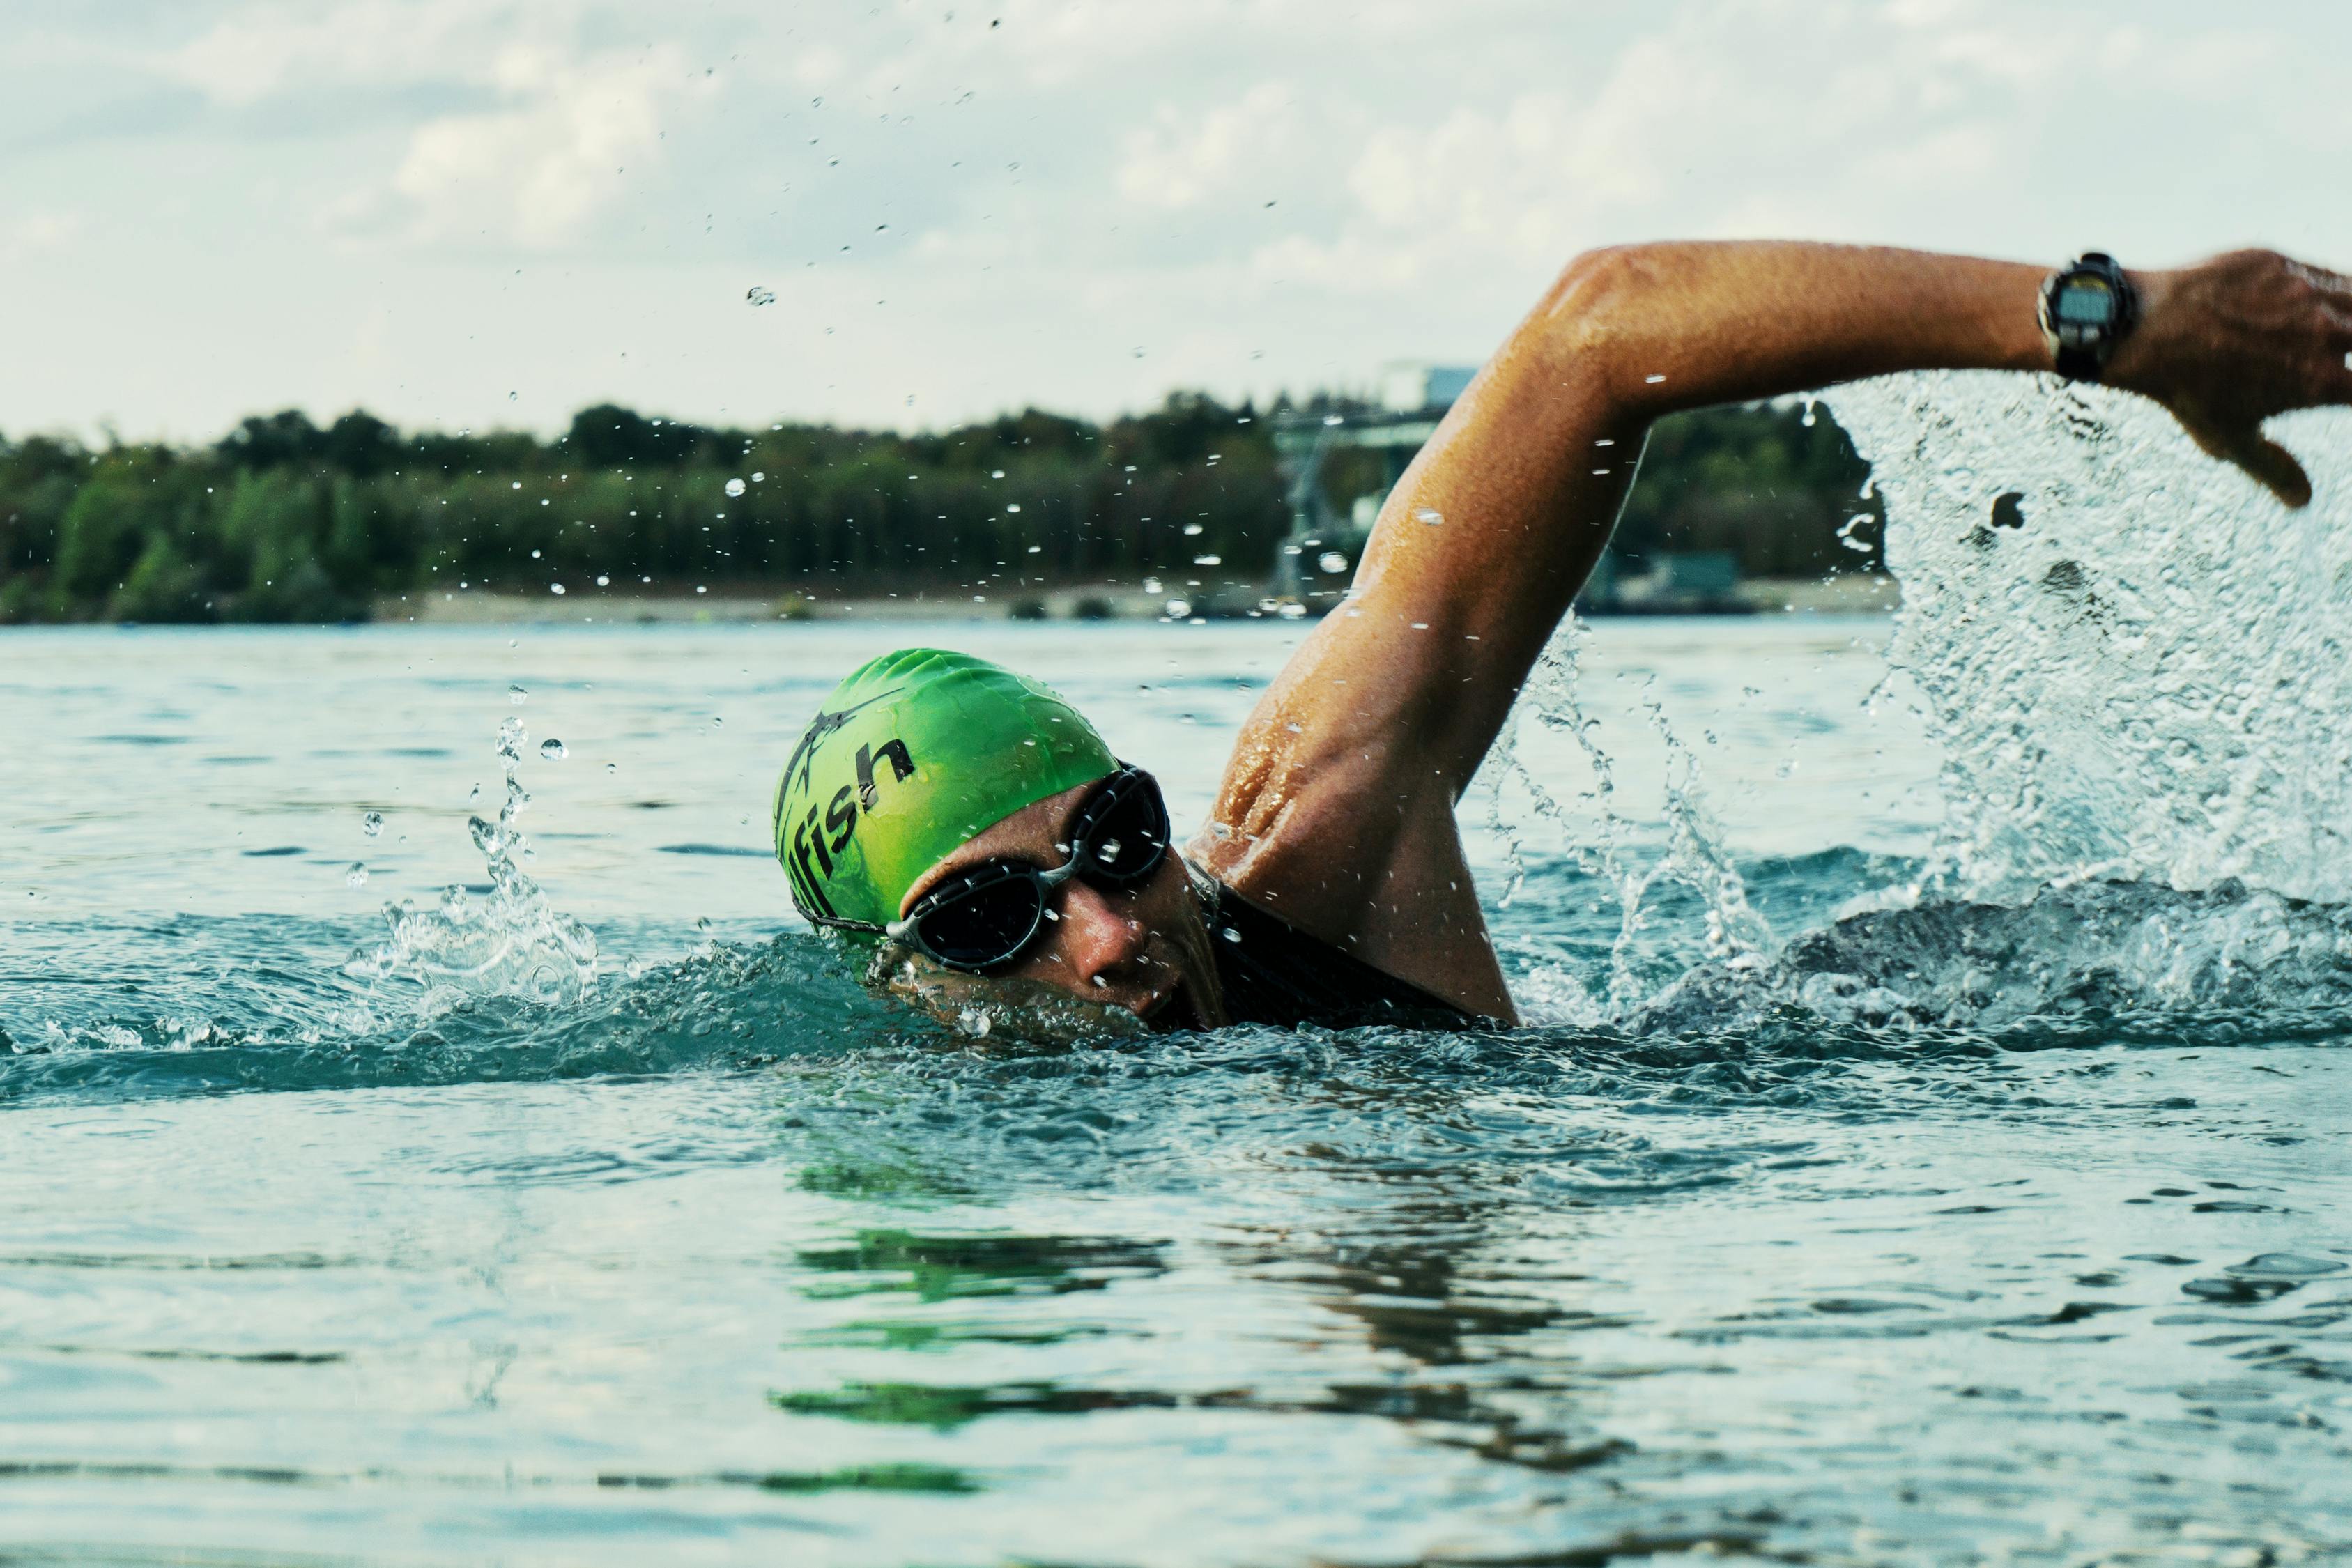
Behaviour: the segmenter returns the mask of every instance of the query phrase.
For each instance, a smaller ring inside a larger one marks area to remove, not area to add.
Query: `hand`
[[[2133,274],[2141,297],[2143,319],[2110,361],[2106,381],[2164,404],[2205,452],[2242,468],[2292,508],[2306,505],[2313,493],[2308,477],[2292,453],[2263,435],[2261,426],[2272,416],[2297,408],[2352,402],[2352,280],[2268,251],[2244,249],[2175,271]]]

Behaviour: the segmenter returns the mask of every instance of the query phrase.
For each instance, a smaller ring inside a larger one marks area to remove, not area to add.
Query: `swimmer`
[[[817,925],[879,938],[876,980],[939,1013],[972,999],[1069,997],[1150,1028],[1207,1029],[1231,1023],[1444,1026],[1517,1021],[1458,837],[1455,809],[1541,650],[1602,552],[1653,422],[1675,411],[1789,394],[1894,372],[1944,368],[2058,373],[2147,396],[2168,409],[2200,447],[2300,508],[2312,489],[2295,458],[2262,433],[2266,418],[2296,408],[2352,402],[2352,280],[2263,250],[2235,252],[2177,270],[2127,271],[2096,252],[2061,268],[1798,242],[1641,244],[1572,260],[1479,373],[1386,499],[1348,600],[1305,639],[1241,728],[1206,826],[1180,847],[1150,773],[1115,756],[1085,718],[1044,686],[982,660],[940,650],[903,649],[857,669],[828,698],[787,763],[774,796],[773,836],[798,910]]]

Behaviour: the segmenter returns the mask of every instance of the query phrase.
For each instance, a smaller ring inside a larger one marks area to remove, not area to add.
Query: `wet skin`
[[[986,976],[968,977],[955,988],[979,998],[1005,981],[1036,983],[1092,1004],[1125,1010],[1158,1029],[1217,1027],[1227,1021],[1201,902],[1173,847],[1159,868],[1140,888],[1118,891],[1097,887],[1082,877],[1070,879],[1049,895],[1045,928],[1014,963]],[[998,821],[931,867],[910,889],[900,905],[901,916],[940,880],[983,861],[1008,858],[1047,870],[1069,859],[1069,826],[1095,780],[1051,795]]]
[[[2035,308],[2046,267],[1898,250],[1777,242],[1643,245],[1594,252],[1572,260],[1456,402],[1386,500],[1346,604],[1318,625],[1269,687],[1239,734],[1193,864],[1242,896],[1357,958],[1479,1016],[1517,1019],[1464,856],[1454,813],[1534,664],[1606,544],[1652,422],[1683,409],[1800,392],[1897,371],[1949,368],[2049,372]],[[2352,280],[2265,251],[2238,251],[2175,271],[2134,272],[2142,318],[2107,367],[2106,384],[2164,405],[2204,451],[2242,468],[2291,508],[2307,502],[2311,485],[2290,453],[2263,435],[2263,420],[2289,409],[2352,402]],[[1131,898],[1069,883],[1054,931],[1008,973],[1149,1017],[1221,1021],[1202,911],[1175,858]],[[955,867],[1003,852],[1058,865],[1054,841],[1081,788],[1013,815],[932,868],[908,900]]]

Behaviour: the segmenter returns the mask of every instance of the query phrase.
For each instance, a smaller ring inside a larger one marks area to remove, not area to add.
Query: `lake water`
[[[1984,500],[1908,489],[1885,433],[1933,408],[1840,408],[1879,461],[1916,593],[1906,621],[1608,622],[1561,646],[1464,816],[1527,1028],[1472,1037],[1251,1029],[1072,1051],[978,1044],[871,999],[794,918],[763,840],[772,775],[820,693],[867,653],[927,637],[1007,660],[1056,683],[1198,821],[1233,727],[1301,632],[1288,624],[6,632],[0,668],[0,1542],[32,1553],[114,1561],[1577,1563],[1698,1552],[1818,1562],[2303,1563],[2352,1553],[2351,920],[2327,859],[2329,715],[2289,721],[2336,671],[2307,634],[2342,608],[2310,561],[2220,567],[2179,585],[2229,608],[2268,592],[2259,640],[2229,646],[2190,603],[2164,632],[2131,616],[2161,569],[2080,551],[2053,517],[1977,542],[1948,522]],[[467,818],[495,818],[511,767],[529,846],[488,870]],[[2256,665],[2273,698],[2206,734]],[[2064,707],[2104,668],[2120,696]]]

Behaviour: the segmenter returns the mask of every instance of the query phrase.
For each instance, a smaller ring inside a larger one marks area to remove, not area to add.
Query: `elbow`
[[[1560,332],[1572,337],[1599,337],[1622,325],[1629,305],[1647,290],[1653,271],[1645,247],[1629,245],[1598,247],[1574,256],[1559,272],[1538,307],[1537,317]]]
[[[1616,369],[1636,344],[1645,301],[1658,295],[1658,260],[1645,245],[1608,245],[1570,258],[1536,308],[1536,322],[1540,322],[1546,346],[1585,376],[1600,376],[1606,385],[1618,386]]]
[[[1628,416],[1643,405],[1643,324],[1661,286],[1659,259],[1653,246],[1603,247],[1576,255],[1561,270],[1526,324],[1546,374],[1561,383],[1576,384]]]

